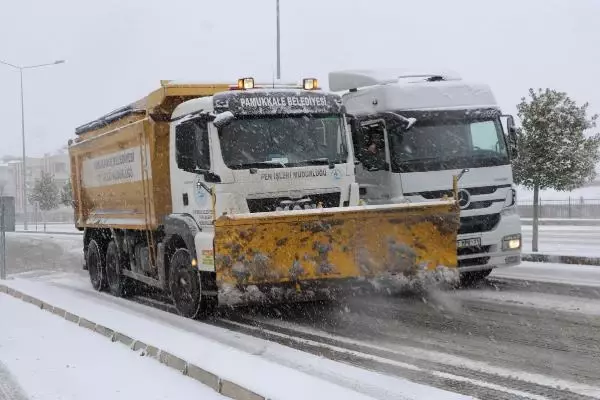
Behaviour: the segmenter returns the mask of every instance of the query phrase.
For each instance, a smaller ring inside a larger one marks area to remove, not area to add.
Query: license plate
[[[472,247],[480,246],[481,244],[481,238],[471,238],[467,239],[463,239],[457,240],[457,248]]]

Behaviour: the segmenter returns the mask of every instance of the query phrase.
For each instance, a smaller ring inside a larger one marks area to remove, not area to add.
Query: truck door
[[[211,196],[202,185],[206,180],[205,174],[210,174],[211,164],[210,149],[208,129],[208,120],[201,118],[195,118],[184,121],[175,127],[175,147],[177,171],[171,171],[172,181],[171,191],[172,189],[173,213],[189,214],[202,226],[212,225],[212,201]]]
[[[360,187],[361,197],[371,204],[382,204],[389,203],[390,199],[390,188],[389,181],[391,173],[390,170],[390,157],[386,127],[384,120],[369,120],[361,123],[355,136],[354,140],[357,157],[361,164],[357,166],[356,177]]]

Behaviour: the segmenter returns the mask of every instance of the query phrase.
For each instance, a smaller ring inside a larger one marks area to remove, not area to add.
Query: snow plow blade
[[[407,204],[379,205],[233,215],[225,215],[215,220],[215,234],[214,245],[217,283],[221,291],[224,286],[242,288],[252,285],[263,286],[291,283],[295,284],[297,291],[304,284],[320,281],[370,279],[400,274],[408,277],[424,270],[434,270],[438,267],[457,268],[456,237],[459,225],[459,208],[453,200],[432,202]]]

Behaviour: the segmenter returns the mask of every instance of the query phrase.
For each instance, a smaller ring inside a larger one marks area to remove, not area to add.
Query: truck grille
[[[457,255],[460,256],[477,254],[482,253],[488,253],[491,247],[490,245],[485,245],[483,246],[474,246],[461,248],[457,250]]]
[[[451,189],[446,190],[427,191],[412,193],[406,193],[405,196],[415,196],[419,195],[427,199],[437,199],[441,198],[445,195],[451,198],[453,194]],[[512,186],[509,184],[505,184],[505,185],[477,187],[464,188],[472,195],[484,195],[491,194],[502,188],[509,188]]]
[[[452,190],[436,190],[434,191],[429,191],[410,193],[406,193],[405,196],[421,196],[426,199],[431,200],[439,199],[447,195],[450,199],[453,195]],[[487,195],[495,193],[498,189],[511,187],[510,183],[505,185],[478,187],[464,188],[469,192],[471,196],[482,195]],[[499,199],[480,201],[472,201],[470,205],[465,210],[479,209],[491,207],[494,202],[505,202],[504,198]]]
[[[473,258],[461,260],[458,260],[458,268],[479,265],[483,265],[488,263],[490,259],[490,257],[481,257],[477,258]]]
[[[500,220],[500,213],[490,214],[477,216],[463,217],[460,218],[460,226],[458,234],[467,234],[481,232],[485,232],[493,230],[498,224]]]
[[[312,194],[304,196],[302,199],[293,199],[289,197],[281,197],[257,199],[247,199],[247,203],[250,213],[265,212],[270,212],[277,211],[278,208],[284,208],[287,206],[292,210],[296,204],[302,209],[316,208],[319,203],[321,203],[323,208],[340,207],[341,192],[336,192],[334,193],[330,193]]]

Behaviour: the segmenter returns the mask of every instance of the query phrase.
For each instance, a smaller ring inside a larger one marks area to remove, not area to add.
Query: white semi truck
[[[353,144],[358,161],[356,177],[360,185],[360,196],[369,204],[381,204],[429,201],[451,195],[451,177],[457,173],[460,177],[459,186],[460,228],[457,240],[458,267],[463,281],[469,283],[485,278],[495,268],[519,265],[521,257],[521,227],[516,205],[516,192],[512,176],[511,159],[517,151],[513,116],[503,116],[489,85],[467,82],[455,73],[422,71],[389,70],[363,70],[330,72],[329,77],[330,90],[340,93],[348,113],[353,116]],[[501,122],[505,118],[506,130]]]

